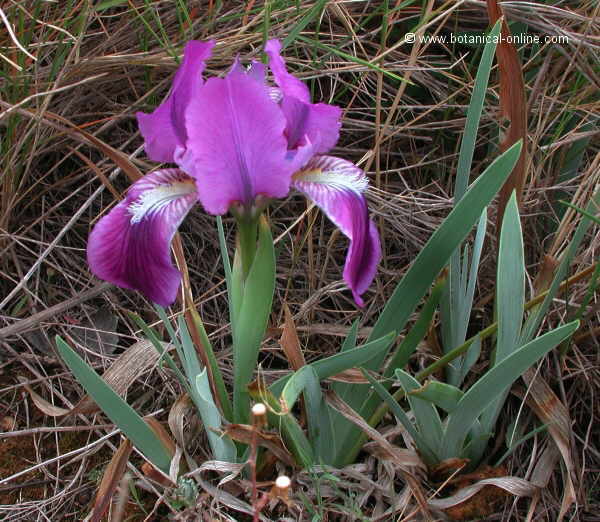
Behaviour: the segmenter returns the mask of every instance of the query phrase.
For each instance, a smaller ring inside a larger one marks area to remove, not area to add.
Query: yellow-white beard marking
[[[129,205],[128,210],[131,215],[131,224],[138,223],[149,215],[159,212],[165,207],[170,204],[176,205],[180,204],[186,206],[184,197],[196,192],[196,185],[191,181],[176,181],[166,185],[159,185],[140,194],[136,201]]]
[[[314,170],[301,171],[294,176],[295,181],[301,183],[312,183],[321,184],[329,186],[333,189],[342,190],[350,190],[361,195],[367,189],[368,185],[368,180],[366,176],[362,176],[340,172],[334,170],[316,169]]]

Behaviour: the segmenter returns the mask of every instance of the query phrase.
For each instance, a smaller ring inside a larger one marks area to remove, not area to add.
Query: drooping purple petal
[[[196,186],[191,178],[178,169],[163,169],[148,174],[131,186],[125,199],[118,204],[96,224],[88,239],[87,256],[91,271],[98,277],[122,287],[140,291],[152,301],[162,306],[168,306],[175,300],[182,275],[171,263],[170,245],[177,228],[197,200]]]
[[[233,202],[250,205],[258,195],[276,198],[285,197],[289,191],[291,176],[297,165],[288,154],[287,141],[284,135],[285,119],[280,109],[270,98],[268,87],[253,74],[247,74],[237,63],[225,78],[210,78],[191,101],[186,112],[186,126],[188,135],[187,150],[180,162],[181,167],[196,179],[200,201],[207,212],[218,215],[226,213]]]
[[[368,181],[363,171],[348,161],[331,156],[315,156],[302,170],[294,175],[292,185],[317,204],[350,240],[344,271],[344,279],[352,291],[356,303],[361,307],[365,304],[360,296],[367,290],[374,278],[381,255],[379,235],[374,224],[369,218],[367,205],[363,194],[367,186]]]
[[[183,60],[175,75],[170,93],[158,108],[150,114],[140,112],[136,113],[140,130],[145,142],[145,149],[149,158],[158,162],[175,162],[178,148],[183,148],[187,138],[184,121],[184,113],[190,100],[202,83],[201,75],[205,65],[204,61],[210,56],[214,41],[205,42],[191,41],[185,45]]]
[[[287,71],[285,63],[280,54],[281,46],[279,40],[269,40],[265,47],[265,51],[269,57],[269,66],[280,89],[281,106],[286,118],[286,134],[288,138],[288,148],[295,149],[310,142],[314,149],[314,154],[324,154],[333,148],[339,139],[341,108],[323,103],[311,104],[309,89],[305,84]]]

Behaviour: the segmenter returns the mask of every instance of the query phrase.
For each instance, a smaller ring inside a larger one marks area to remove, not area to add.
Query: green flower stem
[[[257,243],[257,222],[248,218],[238,219],[238,241],[241,254],[243,279],[246,279],[250,271],[256,253]]]

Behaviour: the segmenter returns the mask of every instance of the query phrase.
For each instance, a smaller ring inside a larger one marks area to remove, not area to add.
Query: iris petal
[[[310,92],[307,86],[300,80],[287,71],[284,59],[280,56],[281,44],[278,40],[268,40],[265,46],[265,51],[269,58],[269,66],[274,75],[275,81],[282,91],[285,96],[291,96],[303,102],[310,103]]]
[[[190,100],[202,83],[201,75],[205,65],[204,61],[210,56],[214,41],[207,42],[191,41],[185,45],[183,60],[174,78],[172,89],[161,105],[151,114],[140,112],[136,113],[140,130],[145,142],[145,149],[149,158],[158,162],[175,162],[177,149],[184,147],[187,138],[184,121],[184,113]]]
[[[364,303],[361,297],[373,281],[381,255],[379,235],[374,224],[369,218],[367,205],[363,194],[367,186],[368,181],[363,171],[348,161],[331,156],[314,156],[302,170],[294,175],[292,185],[314,201],[350,240],[344,271],[344,279],[352,291],[356,303],[362,307]]]
[[[281,46],[280,42],[276,40],[269,40],[265,47],[265,51],[269,57],[269,66],[281,91],[281,107],[286,119],[286,134],[288,138],[288,148],[295,149],[309,142],[312,144],[315,154],[324,154],[334,147],[339,138],[341,111],[339,107],[322,103],[312,104],[310,98],[310,94],[306,85],[287,71],[285,63],[280,54]]]
[[[247,74],[237,63],[225,78],[211,78],[202,87],[189,105],[186,114],[186,125],[188,136],[187,150],[180,162],[181,167],[197,180],[199,199],[207,212],[218,215],[226,213],[233,202],[250,205],[258,195],[277,198],[285,197],[289,191],[291,176],[297,165],[288,154],[287,141],[284,135],[285,119],[280,109],[271,99],[266,85],[257,79],[257,73]]]
[[[196,187],[192,179],[179,169],[165,169],[150,173],[131,186],[125,199],[118,204],[96,224],[88,239],[87,256],[91,271],[98,277],[122,287],[140,291],[152,301],[162,306],[168,306],[175,300],[182,275],[171,263],[170,244],[177,229],[197,199]]]

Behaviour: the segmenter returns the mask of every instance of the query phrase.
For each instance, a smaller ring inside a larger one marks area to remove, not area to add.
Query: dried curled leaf
[[[490,486],[494,486],[503,490],[515,496],[532,496],[538,491],[538,487],[530,482],[521,478],[509,476],[484,479],[464,488],[460,490],[452,496],[442,499],[432,499],[427,502],[433,508],[445,510],[462,504],[475,495],[484,488]],[[480,516],[478,515],[470,514],[469,516]]]
[[[124,396],[128,389],[135,380],[156,365],[160,355],[149,340],[140,340],[132,345],[119,356],[104,373],[102,377],[105,382],[119,395]],[[92,414],[100,411],[94,401],[86,394],[73,409],[71,413],[88,414]],[[167,343],[163,346],[167,349]]]
[[[563,474],[564,490],[558,521],[562,520],[570,507],[577,499],[576,491],[577,475],[574,464],[571,442],[571,420],[567,409],[548,385],[534,370],[530,369],[523,375],[523,379],[528,385],[528,391],[527,400],[529,405],[543,423],[548,425],[548,430],[560,453],[565,466]]]
[[[17,378],[29,394],[36,407],[41,410],[45,414],[54,417],[58,417],[66,415],[70,412],[70,410],[58,407],[52,404],[48,401],[35,392],[28,383],[28,381],[25,377],[21,376],[17,376]]]
[[[295,462],[292,456],[285,447],[278,434],[265,432],[250,425],[236,424],[228,424],[224,430],[224,434],[234,440],[246,444],[250,445],[253,440],[259,445],[267,449],[282,462],[291,467],[295,467]]]

